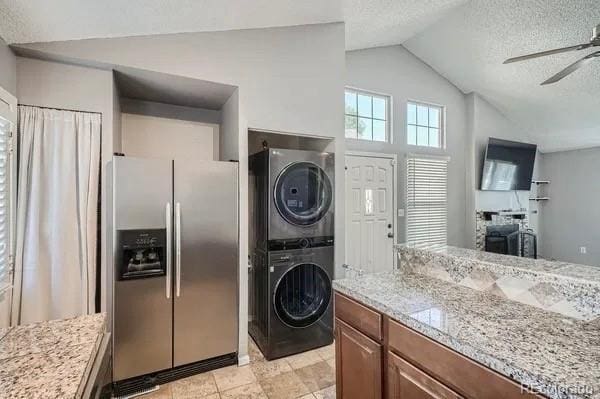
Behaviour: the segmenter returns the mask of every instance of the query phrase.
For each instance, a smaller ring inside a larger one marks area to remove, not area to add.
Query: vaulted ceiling
[[[347,27],[347,47],[351,49],[398,44],[420,31],[448,10],[466,0],[265,0],[113,0],[91,1],[69,0],[0,0],[0,35],[9,43],[26,43],[173,33],[211,31],[286,26],[346,21]]]
[[[545,86],[539,84],[587,54],[600,50],[596,48],[561,54],[513,64],[502,64],[506,58],[540,51],[585,43],[590,40],[593,27],[600,23],[600,2],[596,0],[474,0],[447,13],[443,18],[403,43],[405,47],[431,66],[466,93],[474,91],[483,96],[523,129],[532,141],[538,143],[543,151],[551,151],[596,146],[600,146],[600,57],[557,83]]]
[[[539,83],[592,50],[557,55],[541,59],[507,65],[501,64],[507,57],[548,49],[583,43],[589,40],[593,26],[600,23],[600,2],[596,0],[295,0],[114,0],[92,1],[70,0],[0,0],[0,36],[10,43],[40,42],[171,33],[226,30],[311,24],[344,21],[346,25],[346,46],[348,50],[388,45],[402,44],[466,93],[476,91],[526,131],[531,140],[538,142],[545,151],[600,145],[600,59],[554,85],[540,87]]]

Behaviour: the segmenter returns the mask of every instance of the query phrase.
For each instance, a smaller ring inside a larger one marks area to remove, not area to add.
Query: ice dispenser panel
[[[127,280],[160,276],[166,275],[166,229],[147,229],[145,230],[117,230],[117,245],[118,251],[116,268],[118,280]]]

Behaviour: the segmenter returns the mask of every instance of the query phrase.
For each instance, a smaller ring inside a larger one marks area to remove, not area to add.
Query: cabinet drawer
[[[462,397],[450,389],[434,379],[393,353],[388,351],[388,399],[462,399]]]
[[[382,341],[382,316],[378,313],[362,305],[355,301],[335,292],[335,300],[334,304],[335,310],[335,316],[365,334],[378,341]]]
[[[542,397],[529,393],[523,393],[519,384],[483,366],[403,325],[389,319],[388,330],[389,348],[436,379],[467,398],[477,399],[482,398],[498,398],[509,399],[540,398]]]

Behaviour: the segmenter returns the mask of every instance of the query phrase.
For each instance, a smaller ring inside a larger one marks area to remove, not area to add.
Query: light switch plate
[[[398,217],[404,217],[405,215],[405,210],[403,208],[399,208],[398,211]]]

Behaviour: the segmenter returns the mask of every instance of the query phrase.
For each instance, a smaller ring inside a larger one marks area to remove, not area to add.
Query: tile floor
[[[250,364],[242,367],[232,366],[197,375],[173,382],[163,386],[156,392],[140,397],[144,399],[260,399],[335,399],[335,353],[333,345],[292,356],[272,361],[266,361],[254,342],[249,338],[249,346]]]

